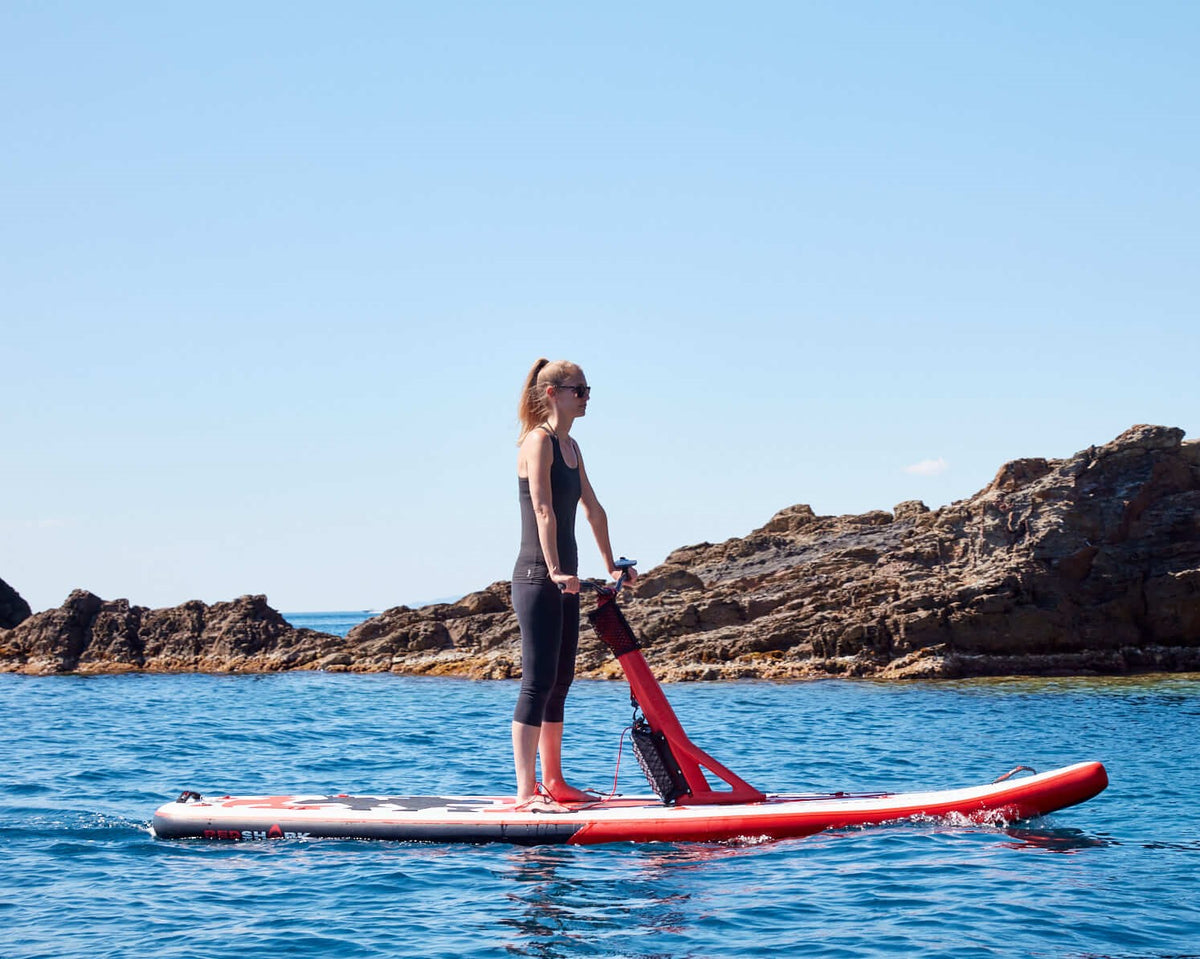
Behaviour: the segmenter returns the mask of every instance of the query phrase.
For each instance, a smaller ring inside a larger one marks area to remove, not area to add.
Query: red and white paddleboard
[[[998,824],[1039,816],[1085,801],[1105,789],[1109,778],[1100,762],[1086,762],[1014,780],[1011,773],[988,785],[927,792],[789,796],[764,794],[694,744],[686,734],[644,658],[638,640],[614,601],[625,575],[614,588],[592,583],[599,601],[587,617],[623,667],[641,716],[632,725],[633,750],[657,797],[622,797],[568,805],[566,813],[517,809],[513,798],[421,796],[228,796],[210,800],[190,791],[155,811],[153,826],[158,837],[228,840],[339,838],[448,842],[502,842],[528,844],[727,840],[800,837],[827,830],[909,819],[958,817],[960,821]],[[710,776],[729,787],[714,789]],[[627,567],[635,564],[622,558],[617,565]]]
[[[666,805],[655,797],[624,797],[571,805],[566,813],[517,811],[512,797],[254,796],[203,798],[189,792],[154,812],[153,828],[158,837],[242,840],[339,838],[447,842],[504,842],[520,844],[591,844],[612,842],[699,841],[802,837],[826,830],[916,819],[929,819],[998,825],[1043,815],[1087,800],[1105,789],[1108,779],[1102,763],[1086,762],[1046,772],[968,788],[891,794],[772,795],[756,802],[709,805]]]

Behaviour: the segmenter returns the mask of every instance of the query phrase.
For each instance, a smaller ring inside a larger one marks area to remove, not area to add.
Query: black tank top
[[[557,529],[557,545],[561,572],[573,575],[578,573],[578,553],[574,530],[577,506],[581,492],[579,469],[569,467],[563,458],[557,437],[549,433],[553,448],[553,457],[550,472],[552,503]],[[548,577],[549,570],[541,549],[535,512],[533,507],[528,478],[519,478],[519,494],[522,530],[520,551],[514,568],[513,581],[542,581]]]

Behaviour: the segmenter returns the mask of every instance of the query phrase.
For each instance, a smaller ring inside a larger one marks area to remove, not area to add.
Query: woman
[[[565,783],[561,765],[564,703],[573,678],[579,634],[579,598],[578,559],[574,528],[577,505],[581,504],[609,573],[616,579],[621,574],[614,564],[606,516],[588,480],[578,445],[569,434],[573,422],[585,414],[590,391],[581,368],[571,362],[539,359],[530,370],[519,405],[520,430],[518,472],[522,525],[521,549],[513,573],[512,599],[522,635],[522,684],[514,713],[512,735],[517,784],[517,808],[546,812],[565,812],[561,803],[588,800],[588,794]],[[549,795],[539,795],[535,761],[541,756],[542,784]],[[636,578],[635,570],[628,570],[630,581]]]

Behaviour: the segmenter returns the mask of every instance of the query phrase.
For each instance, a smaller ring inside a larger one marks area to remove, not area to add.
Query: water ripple
[[[11,730],[0,758],[0,842],[4,846],[0,949],[5,957],[207,957],[328,956],[629,957],[866,956],[1187,956],[1200,938],[1200,916],[1194,896],[1200,775],[1192,755],[1200,726],[1200,681],[1014,681],[890,686],[861,683],[682,685],[667,690],[683,722],[705,749],[770,791],[908,789],[982,782],[1020,763],[1044,769],[1089,757],[1107,762],[1113,786],[1096,800],[1036,822],[990,826],[933,822],[848,830],[784,842],[527,848],[471,847],[344,841],[226,844],[157,841],[148,834],[149,812],[185,787],[210,792],[320,791],[489,793],[509,789],[508,725],[514,684],[312,674],[261,676],[0,677],[0,706]],[[573,692],[566,745],[576,779],[607,789],[629,705],[620,684],[579,683]],[[622,792],[646,792],[635,764],[626,761],[619,776]]]

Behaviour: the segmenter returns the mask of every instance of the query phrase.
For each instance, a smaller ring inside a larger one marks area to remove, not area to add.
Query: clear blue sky
[[[1185,3],[765,3],[549,4],[7,2],[0,10],[0,573],[39,610],[59,605],[73,587],[154,607],[263,591],[280,610],[375,608],[464,593],[509,576],[517,542],[515,402],[524,373],[539,355],[579,361],[595,390],[576,432],[620,551],[649,566],[680,545],[744,534],[794,502],[827,514],[860,512],[919,497],[933,507],[974,494],[1008,458],[1068,455],[1143,421],[1199,430],[1200,5]],[[584,573],[601,571],[580,523]]]

